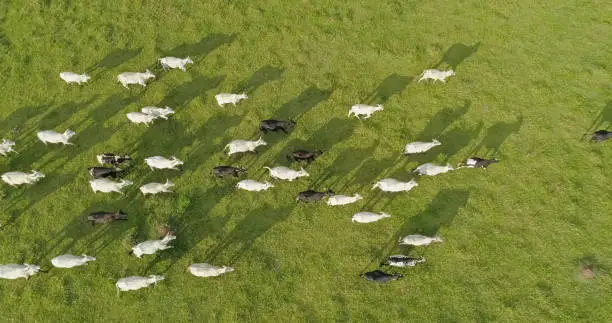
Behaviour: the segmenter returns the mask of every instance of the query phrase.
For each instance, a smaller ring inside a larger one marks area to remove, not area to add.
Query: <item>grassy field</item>
[[[54,269],[26,280],[0,280],[0,303],[3,321],[26,322],[119,322],[168,321],[343,322],[608,321],[612,315],[612,245],[609,240],[612,227],[612,141],[593,145],[581,139],[586,132],[612,127],[612,5],[604,1],[454,1],[361,1],[352,5],[314,0],[292,1],[7,1],[0,2],[0,137],[16,140],[19,154],[0,159],[0,172],[35,169],[47,175],[38,184],[16,188],[0,185],[0,263],[34,263],[50,269],[50,258],[66,253],[94,255],[99,260],[71,270]],[[222,163],[249,167],[248,179],[270,180],[263,166],[289,165],[284,155],[297,148],[325,150],[324,154],[307,168],[311,177],[276,184],[276,188],[260,193],[235,190],[236,180],[216,180],[210,176],[211,168]],[[440,234],[446,242],[411,251],[428,261],[414,268],[400,269],[406,278],[382,286],[359,278],[359,274],[375,268],[389,254],[408,252],[397,245],[398,237],[413,233]],[[136,159],[126,178],[135,181],[125,195],[92,193],[86,168],[96,164],[95,155],[107,151],[130,154]],[[419,186],[408,193],[382,194],[369,188],[385,176],[409,181],[413,167],[425,162],[456,164],[473,155],[498,158],[502,161],[485,170],[465,169],[419,180]],[[267,134],[259,155],[241,155],[228,160],[222,149],[232,139],[258,138],[258,121],[270,118],[295,118],[299,124],[291,134]],[[310,188],[346,194],[359,193],[366,197],[356,204],[332,208],[322,204],[295,204],[296,193]],[[157,227],[167,224],[178,232],[172,249],[139,259],[127,254],[134,243],[159,237]],[[129,123],[125,114],[147,105],[171,106],[178,112],[167,121],[159,120],[149,127]],[[154,288],[116,295],[115,281],[123,276],[161,274],[167,277]],[[233,266],[237,271],[215,279],[195,278],[186,269],[194,261]],[[121,208],[129,214],[130,221],[92,227],[83,218],[88,212]],[[151,69],[158,77],[145,88],[136,86],[127,91],[116,82],[117,73]],[[73,146],[44,145],[36,139],[36,131],[50,129],[63,132],[67,127],[77,132]],[[141,159],[154,155],[175,156],[185,161],[182,171],[150,171]],[[403,146],[410,141],[437,138],[444,144],[418,157],[403,157]],[[137,189],[146,182],[174,180],[176,193],[144,198]],[[193,57],[187,72],[163,72],[155,60],[166,55]],[[355,103],[384,104],[385,110],[364,121],[347,118],[348,108]],[[435,67],[457,71],[446,83],[415,82],[423,69]],[[391,218],[364,225],[350,223],[351,215],[361,210],[390,212]],[[213,95],[229,91],[247,92],[250,98],[236,106],[217,107]],[[92,78],[86,86],[67,85],[57,76],[60,71],[88,72]],[[592,265],[597,276],[590,280],[580,278],[581,264]]]

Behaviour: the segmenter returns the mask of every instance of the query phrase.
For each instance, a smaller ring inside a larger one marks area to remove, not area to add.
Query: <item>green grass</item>
[[[580,139],[587,131],[612,127],[611,5],[603,1],[552,2],[514,1],[365,1],[349,5],[327,1],[1,1],[0,66],[0,136],[15,140],[20,154],[0,159],[0,171],[37,169],[48,176],[35,185],[17,189],[1,186],[0,263],[35,263],[49,268],[51,258],[64,253],[95,255],[99,260],[72,270],[54,269],[26,280],[0,280],[0,303],[3,321],[84,321],[127,322],[158,321],[356,322],[493,321],[607,321],[612,314],[611,175],[612,143],[590,144]],[[249,179],[270,179],[262,166],[287,165],[285,154],[296,148],[322,149],[326,153],[307,168],[311,177],[281,184],[266,192],[254,193],[234,190],[235,180],[213,180],[210,169],[228,163],[249,166]],[[412,251],[426,257],[427,263],[401,271],[406,278],[382,286],[364,281],[358,274],[375,268],[389,254],[404,252],[396,244],[398,237],[417,232],[442,235],[446,242]],[[496,156],[502,161],[486,171],[466,169],[419,180],[419,186],[406,194],[382,194],[369,190],[374,181],[391,176],[408,181],[411,169],[424,162],[457,163],[473,155]],[[108,151],[131,154],[137,160],[126,178],[135,182],[125,195],[91,193],[86,167],[95,165],[95,154]],[[232,139],[256,138],[258,122],[269,117],[297,118],[298,126],[290,135],[269,134],[259,155],[243,155],[228,161],[221,149]],[[295,204],[298,191],[329,188],[339,193],[365,195],[364,201],[334,209],[324,204]],[[157,227],[166,223],[178,231],[172,249],[138,259],[126,253],[137,242],[158,237]],[[147,105],[169,105],[178,112],[167,121],[159,121],[148,128],[131,124],[124,115]],[[114,283],[122,276],[164,274],[167,279],[153,288],[116,295]],[[121,208],[129,214],[130,221],[92,228],[82,219],[87,212]],[[117,73],[143,70],[148,67],[159,76],[145,88],[124,89],[116,81]],[[236,272],[205,280],[188,274],[187,266],[195,261],[234,266]],[[74,146],[42,145],[34,135],[39,129],[75,130]],[[186,162],[182,171],[149,171],[141,159],[153,155],[176,156]],[[176,182],[175,194],[143,198],[138,192],[139,185],[168,178]],[[155,61],[164,55],[191,56],[195,62],[186,73],[175,70],[164,73]],[[443,70],[454,64],[456,73],[446,84],[416,81],[420,72],[438,64]],[[406,142],[437,138],[444,144],[421,156],[406,158],[401,153]],[[346,118],[350,105],[360,102],[384,104],[385,110],[364,121]],[[250,98],[237,106],[217,107],[213,97],[215,93],[247,90]],[[393,217],[368,225],[351,224],[350,217],[360,210],[385,211]],[[70,87],[58,78],[59,71],[89,72],[91,84]],[[581,261],[592,263],[598,276],[593,280],[579,279]]]

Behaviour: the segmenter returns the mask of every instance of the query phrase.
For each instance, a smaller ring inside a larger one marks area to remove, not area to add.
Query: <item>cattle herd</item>
[[[93,192],[116,192],[123,195],[121,190],[133,182],[120,178],[123,171],[120,166],[131,161],[132,157],[111,153],[103,153],[95,157],[102,166],[90,167],[88,171],[92,178],[89,182]],[[256,147],[268,145],[262,138],[267,133],[280,131],[286,134],[297,125],[294,120],[262,120],[259,129],[263,135],[258,140],[233,140],[224,147],[228,155],[250,152],[256,152]],[[427,163],[418,166],[413,172],[422,175],[433,176],[461,168],[485,168],[499,160],[494,157],[490,158],[471,157],[457,167]],[[307,190],[297,194],[296,201],[309,203],[327,199],[327,205],[337,206],[355,203],[363,198],[360,194],[340,195],[330,190],[322,192]],[[143,123],[147,126],[157,119],[166,119],[176,112],[167,106],[162,108],[147,106],[136,112],[127,113],[127,118],[134,123]],[[144,241],[133,247],[130,253],[138,258],[171,248],[169,243],[177,237],[170,231],[162,239]],[[0,278],[6,279],[27,278],[40,272],[40,266],[29,264],[0,264]],[[143,288],[164,279],[161,275],[132,276],[119,279],[116,284],[118,292]],[[1,175],[2,181],[14,187],[24,184],[34,184],[46,176],[33,169],[31,173],[16,171],[7,172]],[[392,178],[378,180],[372,188],[387,192],[408,192],[419,185],[413,178],[408,183]],[[192,274],[199,277],[212,277],[233,271],[233,267],[212,265],[205,263],[194,263],[187,268]],[[273,179],[292,181],[310,174],[302,167],[298,170],[283,166],[265,167]],[[83,254],[79,256],[64,254],[51,259],[52,266],[59,268],[70,268],[83,265],[97,258]],[[54,143],[73,145],[69,141],[76,133],[68,129],[61,133],[50,130],[39,131],[36,137],[45,144]],[[132,84],[138,84],[144,87],[149,79],[154,79],[155,75],[147,70],[143,72],[126,72],[118,75],[117,81],[127,88]],[[184,162],[175,157],[152,156],[143,160],[152,169],[177,169]],[[93,225],[128,219],[127,214],[120,210],[116,212],[101,211],[89,214],[88,221]],[[405,255],[390,255],[380,266],[411,267],[426,261],[421,257],[417,258]],[[423,246],[443,241],[441,237],[412,234],[399,239],[399,245]],[[441,145],[440,141],[433,139],[429,142],[412,142],[405,145],[404,155],[420,154]],[[384,110],[382,105],[373,106],[357,103],[350,108],[348,116],[370,118],[375,112]],[[374,270],[360,275],[367,280],[382,283],[402,278],[402,274]],[[158,60],[165,71],[172,69],[186,70],[186,65],[194,62],[189,58],[164,57]],[[316,151],[296,150],[286,157],[290,161],[312,163],[324,152]],[[244,179],[235,184],[237,188],[249,191],[263,191],[274,187],[273,183]],[[139,187],[143,195],[170,192],[174,184],[168,180],[164,183],[149,183]],[[223,165],[213,168],[212,175],[219,177],[239,177],[248,171],[244,168]],[[392,216],[383,212],[377,213],[362,211],[352,216],[352,222],[363,223],[375,222]],[[247,94],[219,93],[215,98],[220,107],[230,103],[234,105],[248,98]],[[444,71],[429,69],[424,71],[419,81],[430,79],[443,82],[449,77],[455,75],[454,70]],[[87,83],[91,76],[70,72],[60,72],[59,77],[67,83]],[[6,157],[9,152],[18,153],[14,150],[15,142],[4,138],[0,144],[0,154]],[[592,134],[592,140],[599,142],[612,138],[612,131],[600,130]]]

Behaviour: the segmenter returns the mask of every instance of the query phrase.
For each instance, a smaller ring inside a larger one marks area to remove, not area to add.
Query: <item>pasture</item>
[[[512,1],[363,1],[350,4],[315,0],[293,1],[25,1],[0,2],[0,138],[15,140],[18,153],[0,159],[0,172],[37,170],[47,175],[38,184],[16,188],[0,185],[0,264],[29,262],[51,270],[24,280],[0,280],[0,302],[3,320],[19,322],[68,321],[341,322],[606,321],[612,316],[612,245],[609,238],[612,227],[612,141],[592,145],[582,135],[598,129],[612,129],[612,5],[603,1],[554,2]],[[286,155],[295,149],[323,150],[324,154],[306,168],[311,176],[291,182],[275,182],[274,188],[264,192],[236,191],[236,179],[214,179],[210,170],[220,164],[247,166],[249,179],[271,180],[264,166],[289,166]],[[123,195],[92,193],[86,168],[97,164],[95,156],[105,151],[131,155],[135,159],[125,178],[135,182]],[[412,179],[411,170],[425,162],[455,165],[471,156],[496,157],[501,161],[487,169],[462,169],[433,177],[418,177],[419,186],[407,193],[383,193],[369,188],[380,178]],[[290,134],[269,133],[259,154],[228,156],[221,150],[231,139],[258,139],[260,120],[294,118],[298,124]],[[409,252],[428,259],[414,268],[396,268],[405,278],[382,285],[363,280],[358,274],[377,268],[387,255]],[[329,188],[340,194],[360,193],[365,198],[352,205],[330,207],[324,203],[296,204],[295,197],[300,190]],[[159,238],[158,227],[167,225],[177,232],[172,249],[138,259],[127,253],[137,242]],[[148,126],[131,124],[125,114],[149,105],[170,106],[177,114]],[[116,295],[115,283],[121,276],[163,274],[167,279],[150,288]],[[194,261],[233,266],[236,271],[214,278],[195,278],[186,269]],[[398,238],[411,233],[440,234],[445,242],[409,250],[398,247]],[[127,90],[116,81],[118,73],[149,69],[158,76],[144,88],[136,85]],[[51,268],[49,259],[64,253],[93,255],[99,259],[74,269]],[[36,139],[36,131],[74,129],[73,146],[44,145]],[[93,227],[84,219],[89,212],[121,210],[127,213],[130,220]],[[185,162],[181,170],[150,170],[142,160],[153,155],[176,156]],[[409,141],[439,139],[443,144],[419,156],[404,157],[403,148]],[[384,104],[384,109],[365,121],[346,117],[351,104]],[[156,59],[165,56],[191,57],[194,62],[186,71],[163,71]],[[173,194],[143,197],[138,188],[142,183],[174,181]],[[436,67],[457,72],[444,83],[416,82],[422,70]],[[249,93],[249,100],[220,108],[213,98],[219,92]],[[351,216],[359,211],[386,212],[392,217],[370,224],[351,223]],[[57,76],[60,71],[87,72],[92,77],[87,85],[66,84]],[[581,278],[581,266],[593,266],[595,279]]]

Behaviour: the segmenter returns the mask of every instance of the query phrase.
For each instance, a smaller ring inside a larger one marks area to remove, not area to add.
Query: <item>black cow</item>
[[[224,166],[217,166],[213,168],[212,174],[215,176],[220,177],[231,176],[235,177],[239,177],[241,173],[245,172],[248,170],[245,168],[240,167]]]
[[[127,220],[127,214],[125,213],[121,210],[120,209],[117,213],[105,212],[104,211],[91,213],[88,217],[88,221],[90,221],[93,227],[96,224],[101,224],[111,222],[118,220]]]
[[[100,164],[107,164],[118,165],[124,162],[133,159],[129,156],[120,156],[113,153],[104,153],[100,155],[97,155],[97,158]]]
[[[334,193],[333,191],[328,189],[327,191],[323,192],[317,192],[313,190],[309,190],[300,192],[297,197],[296,200],[298,203],[299,201],[306,202],[313,202],[318,201],[326,197],[333,195]]]
[[[269,120],[265,120],[261,121],[259,129],[265,134],[267,134],[269,130],[270,131],[276,132],[280,130],[287,134],[287,130],[292,127],[296,126],[296,122],[292,120],[287,121],[268,119]]]
[[[90,175],[95,178],[102,178],[109,177],[116,178],[121,174],[122,170],[118,168],[98,167],[89,167],[88,170]]]
[[[403,275],[400,273],[390,274],[383,272],[379,270],[375,270],[375,271],[368,272],[364,274],[360,275],[362,277],[369,281],[371,281],[379,283],[385,283],[391,281],[397,280],[403,278]]]
[[[312,162],[319,156],[323,153],[321,150],[317,150],[313,152],[309,152],[305,150],[296,150],[291,153],[291,154],[287,156],[287,160],[291,160],[292,157],[296,162],[307,161],[305,162],[310,163]]]
[[[499,162],[499,161],[495,156],[491,159],[485,159],[477,157],[471,157],[467,159],[465,163],[459,164],[459,167],[478,168],[487,168],[490,164]]]
[[[611,131],[603,130],[597,130],[592,136],[592,140],[598,142],[604,141],[608,139],[612,138],[612,133]]]

